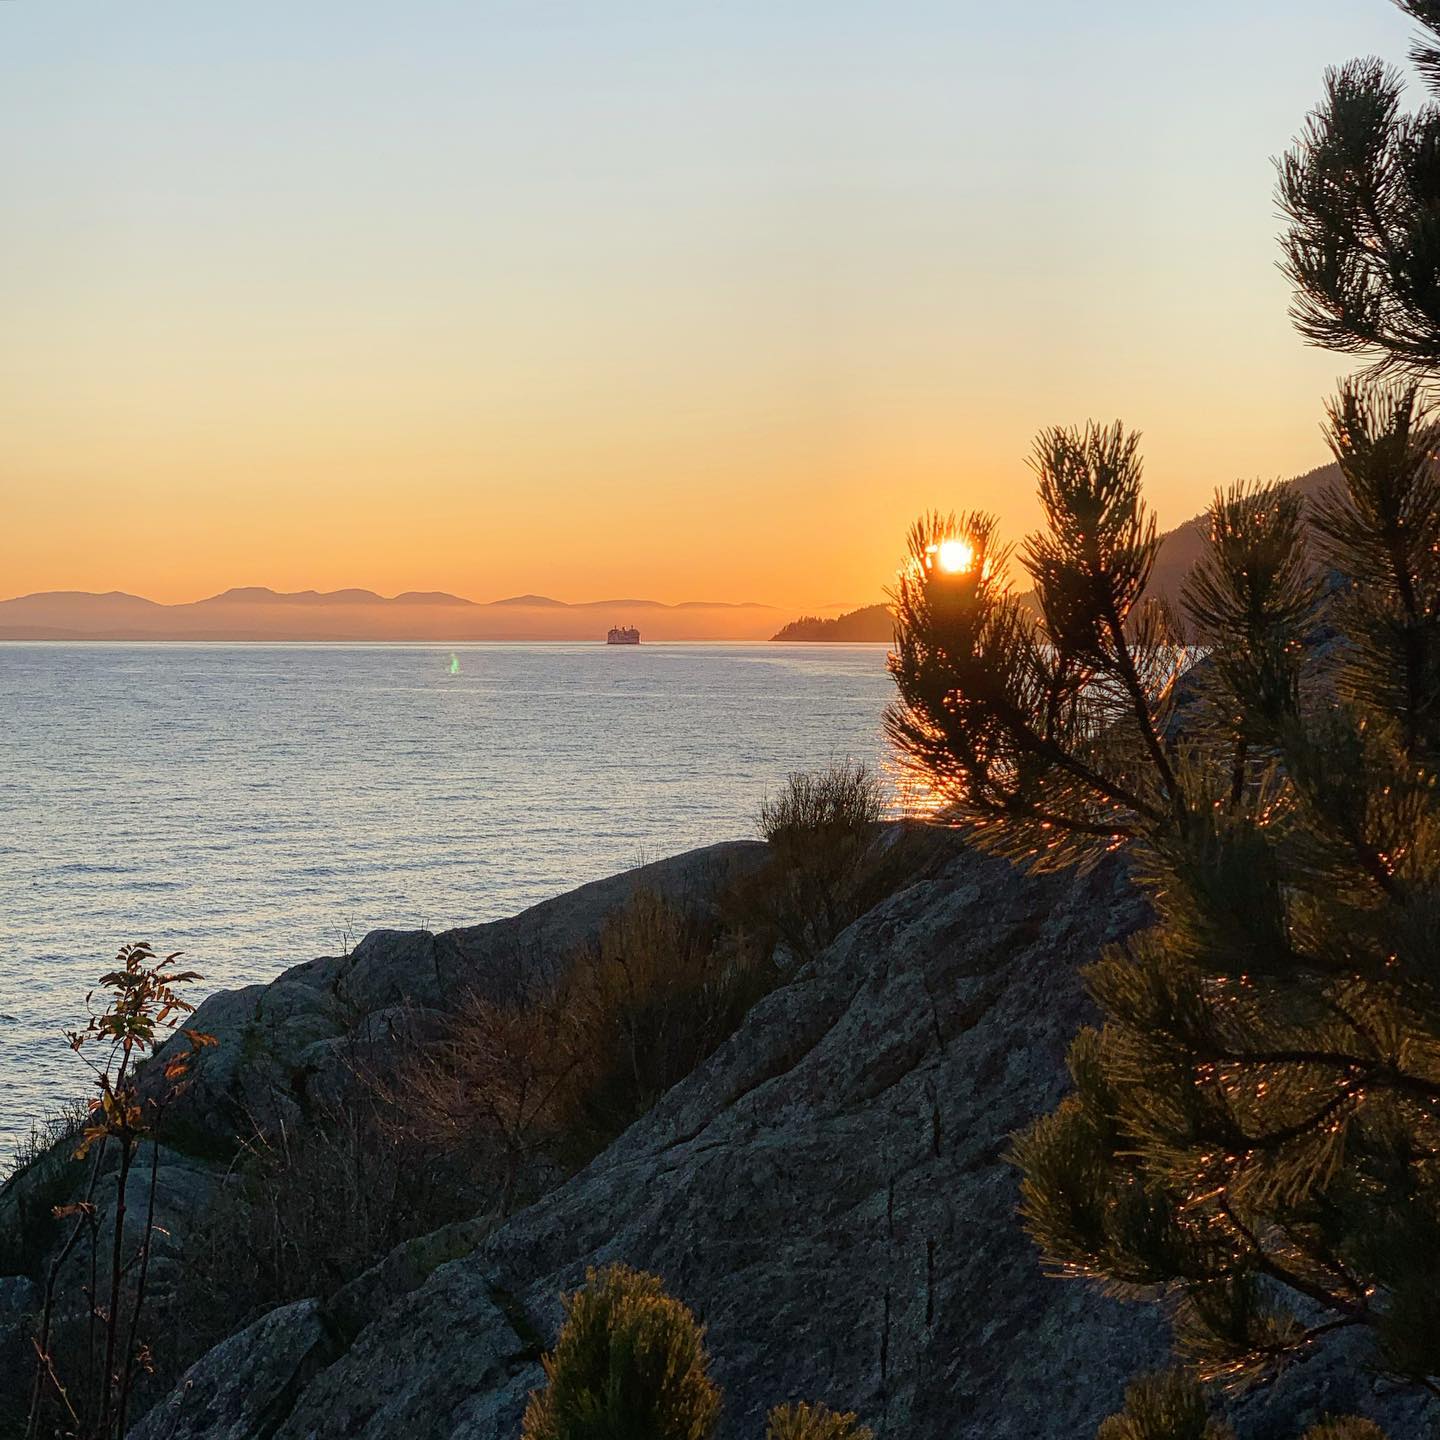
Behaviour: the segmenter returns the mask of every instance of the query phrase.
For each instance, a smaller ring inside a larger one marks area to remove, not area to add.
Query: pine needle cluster
[[[719,1418],[720,1392],[709,1376],[703,1332],[686,1306],[666,1294],[658,1277],[617,1264],[602,1271],[588,1270],[585,1287],[564,1298],[566,1319],[554,1351],[543,1359],[547,1385],[532,1394],[523,1420],[522,1440],[707,1440]]]
[[[1433,102],[1440,97],[1440,4],[1435,0],[1399,0],[1400,7],[1422,26],[1411,52],[1411,60],[1432,102],[1410,114],[1402,108],[1404,76],[1376,58],[1355,60],[1326,73],[1324,96],[1295,145],[1279,162],[1278,200],[1290,223],[1283,241],[1283,267],[1296,291],[1291,313],[1299,332],[1313,343],[1335,351],[1377,357],[1378,368],[1397,374],[1424,373],[1440,364],[1440,109]]]

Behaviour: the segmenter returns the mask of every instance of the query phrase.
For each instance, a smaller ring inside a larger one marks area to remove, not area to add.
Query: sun
[[[952,574],[964,573],[971,568],[974,560],[973,546],[964,540],[952,538],[941,542],[937,547],[936,558],[941,571]]]

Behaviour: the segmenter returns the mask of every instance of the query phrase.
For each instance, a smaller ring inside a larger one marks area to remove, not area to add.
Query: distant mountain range
[[[806,615],[788,624],[770,638],[777,642],[888,643],[893,637],[893,613],[887,604],[878,604],[857,609],[829,619]],[[1162,536],[1147,592],[1178,606],[1181,588],[1204,548],[1208,513],[1202,512]],[[1331,464],[1300,475],[1288,483],[1310,499],[1339,481],[1338,466]]]
[[[602,641],[610,625],[637,625],[644,640],[754,640],[889,643],[893,623],[887,604],[869,605],[832,618],[804,616],[776,630],[776,610],[762,604],[692,601],[673,605],[639,597],[570,603],[533,593],[481,603],[441,591],[407,592],[388,598],[366,589],[279,592],[263,587],[236,587],[200,601],[166,605],[124,592],[47,591],[0,602],[0,640],[391,641],[455,642],[497,640]],[[1203,512],[1163,535],[1149,590],[1174,602],[1204,543],[1205,519]],[[1338,468],[1330,464],[1290,482],[1309,497],[1336,480]]]
[[[388,598],[366,589],[279,592],[263,587],[237,587],[199,601],[168,605],[123,592],[45,591],[0,602],[0,639],[51,640],[368,641],[602,640],[610,624],[638,624],[645,639],[762,639],[774,631],[775,609],[766,605],[691,601],[675,605],[635,598],[568,603],[541,595],[521,595],[483,604],[444,592],[407,592]]]

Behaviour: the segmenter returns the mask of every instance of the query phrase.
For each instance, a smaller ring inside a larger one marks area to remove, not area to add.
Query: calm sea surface
[[[58,1033],[81,1018],[83,997],[123,941],[148,939],[160,950],[183,950],[210,989],[266,980],[296,961],[342,951],[374,927],[447,927],[499,917],[596,877],[696,845],[753,835],[756,806],[791,771],[847,758],[883,761],[879,719],[890,690],[882,647],[737,645],[340,646],[0,644],[0,1159],[35,1117],[84,1090],[82,1073]]]

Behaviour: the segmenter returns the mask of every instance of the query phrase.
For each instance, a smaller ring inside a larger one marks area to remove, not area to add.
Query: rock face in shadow
[[[563,965],[577,948],[596,939],[606,919],[639,890],[652,889],[681,906],[704,910],[722,887],[754,870],[768,852],[764,843],[744,841],[714,845],[632,869],[545,901],[513,917],[442,933],[373,931],[348,956],[317,959],[292,967],[271,983],[213,994],[197,1010],[190,1024],[217,1037],[219,1045],[198,1055],[187,1092],[169,1106],[156,1179],[155,1235],[149,1289],[152,1298],[163,1298],[180,1262],[183,1243],[211,1202],[240,1136],[294,1127],[317,1099],[343,1102],[357,1061],[371,1060],[393,1045],[401,1029],[412,1034],[438,1022],[474,988],[500,996],[527,967]],[[90,1166],[73,1160],[74,1140],[59,1143],[0,1188],[0,1270],[25,1271],[29,1278],[0,1276],[0,1408],[12,1382],[27,1390],[30,1366],[29,1319],[15,1299],[46,1272],[48,1257],[63,1241],[62,1227],[48,1220],[53,1207],[84,1195]],[[152,1151],[143,1145],[127,1185],[126,1249],[139,1245],[146,1212]],[[73,1316],[84,1283],[85,1246],[74,1248],[57,1287],[57,1317]],[[114,1152],[104,1162],[95,1192],[101,1251],[109,1246],[115,1203]],[[159,1080],[165,1052],[145,1072]],[[259,1329],[250,1344],[264,1344],[271,1332]]]
[[[336,1347],[315,1300],[304,1300],[274,1309],[209,1352],[204,1370],[187,1373],[170,1399],[156,1406],[128,1432],[131,1440],[186,1440],[202,1436],[212,1440],[237,1440],[272,1434],[306,1380],[333,1354]]]
[[[820,959],[754,1009],[737,1035],[583,1172],[374,1315],[342,1355],[305,1384],[275,1435],[291,1439],[512,1436],[560,1318],[559,1293],[582,1282],[586,1266],[621,1260],[656,1271],[707,1323],[716,1373],[727,1395],[723,1437],[758,1435],[771,1405],[804,1397],[855,1410],[880,1433],[999,1437],[1082,1436],[1114,1406],[1126,1375],[1162,1352],[1161,1328],[1151,1311],[1109,1303],[1088,1287],[1046,1281],[1015,1217],[1016,1181],[1004,1158],[1008,1136],[1059,1096],[1065,1047],[1085,1012],[1076,970],[1105,944],[1144,923],[1147,911],[1116,865],[1085,876],[1027,880],[1002,863],[963,853],[854,924]]]

